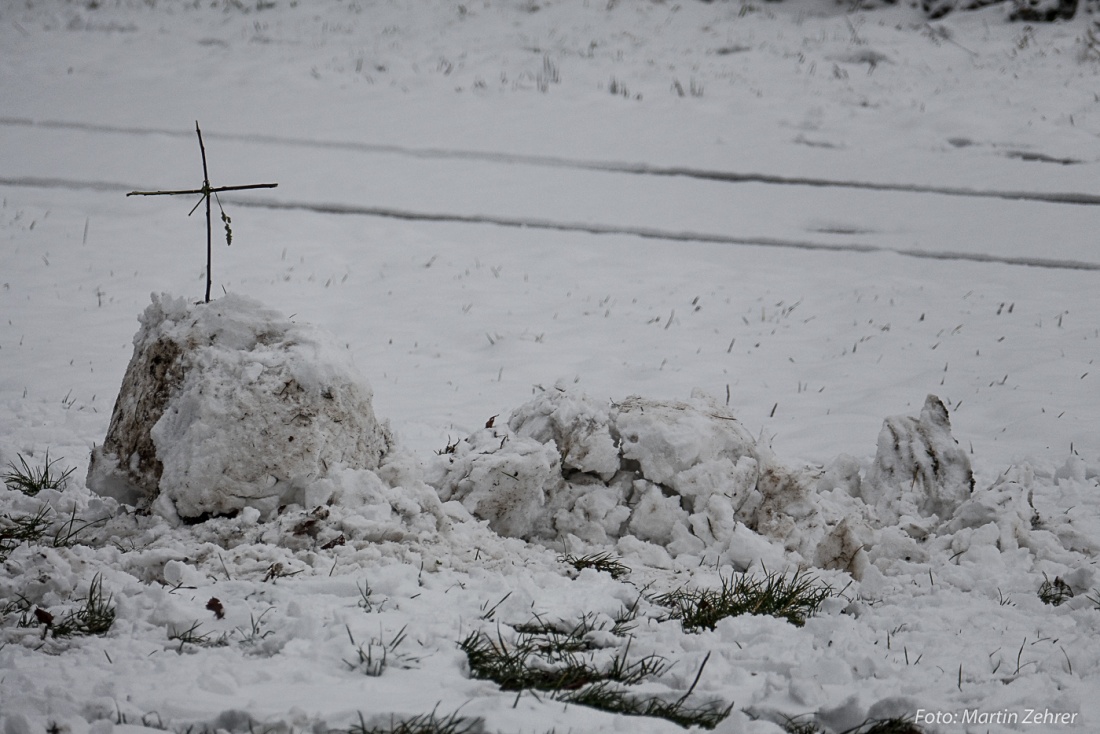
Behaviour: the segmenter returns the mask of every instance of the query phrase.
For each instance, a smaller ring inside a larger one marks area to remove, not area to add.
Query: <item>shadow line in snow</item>
[[[917,184],[893,183],[776,175],[756,172],[737,172],[679,166],[654,166],[649,164],[577,159],[551,156],[501,153],[486,151],[415,147],[347,141],[329,141],[260,134],[208,133],[206,138],[272,145],[388,154],[428,159],[461,159],[510,165],[521,165],[660,177],[679,177],[727,183],[754,183],[770,185],[849,189],[1040,202],[1058,204],[1100,206],[1100,195],[1074,192],[1050,192],[999,190]],[[0,117],[0,126],[15,126],[78,130],[89,132],[131,135],[161,135],[177,137],[190,137],[193,131],[137,127],[127,127],[88,123]]]

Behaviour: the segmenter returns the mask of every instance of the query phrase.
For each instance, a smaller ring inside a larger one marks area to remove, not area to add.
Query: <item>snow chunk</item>
[[[307,488],[336,468],[375,469],[390,447],[389,435],[373,416],[371,388],[355,367],[348,352],[330,336],[314,328],[296,324],[254,300],[233,294],[209,303],[193,305],[183,299],[155,295],[143,315],[104,444],[93,451],[87,485],[95,491],[130,504],[150,506],[168,517],[196,518],[254,508],[269,517],[281,504],[306,501]]]
[[[559,385],[513,411],[506,428],[487,428],[458,443],[430,480],[445,501],[456,499],[499,533],[522,538],[552,540],[572,534],[586,542],[605,543],[629,534],[663,546],[690,534],[692,525],[713,527],[714,520],[731,525],[724,530],[709,530],[726,538],[732,533],[735,511],[745,506],[755,488],[759,472],[753,440],[728,411],[699,396],[688,403],[654,401],[634,396],[608,408]]]
[[[620,438],[622,458],[638,462],[642,475],[651,481],[676,486],[683,478],[680,474],[702,464],[723,461],[734,464],[742,457],[755,457],[755,442],[730,411],[697,394],[691,403],[656,401],[634,396],[628,398],[615,407],[615,428]]]
[[[610,431],[608,411],[583,394],[569,393],[561,385],[542,393],[513,413],[508,423],[509,427],[517,436],[531,438],[543,444],[554,442],[560,454],[562,469],[597,475],[606,481],[611,479],[620,469],[619,453]]]
[[[472,514],[487,521],[494,531],[505,536],[527,538],[538,535],[545,520],[542,516],[548,493],[561,484],[560,458],[553,444],[543,444],[533,439],[516,436],[487,427],[456,445],[452,468],[437,486],[442,501],[458,500]]]
[[[925,518],[947,519],[970,498],[974,488],[974,479],[969,460],[952,435],[947,409],[936,395],[928,395],[919,417],[895,416],[886,418],[879,435],[875,460],[859,490],[864,500],[877,508],[884,522],[895,522],[904,515],[915,514]]]

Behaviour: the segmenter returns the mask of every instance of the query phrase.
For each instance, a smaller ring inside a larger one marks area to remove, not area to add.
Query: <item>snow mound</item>
[[[568,541],[599,545],[618,542],[623,550],[641,543],[659,547],[654,560],[690,554],[745,568],[760,559],[783,564],[783,551],[795,552],[821,567],[847,569],[855,567],[868,525],[859,519],[865,504],[846,490],[829,502],[816,489],[823,475],[841,485],[857,468],[842,466],[826,473],[780,466],[770,450],[755,440],[727,407],[697,392],[686,402],[653,400],[636,396],[605,406],[560,386],[543,392],[513,412],[506,426],[488,427],[457,443],[428,470],[427,482],[436,487],[444,501],[457,501],[498,533],[527,540]]]
[[[861,579],[870,563],[888,566],[898,559],[916,560],[927,554],[926,542],[932,535],[968,548],[971,537],[994,538],[999,550],[1060,544],[1043,540],[1026,479],[1001,478],[992,486],[976,492],[970,462],[951,433],[947,410],[937,396],[928,395],[919,417],[896,416],[885,418],[874,461],[864,470],[857,459],[843,454],[823,468],[784,465],[764,443],[754,439],[728,408],[697,392],[687,402],[654,400],[636,396],[605,406],[560,384],[515,410],[505,426],[489,426],[454,444],[427,469],[426,481],[437,489],[443,502],[456,501],[500,535],[544,542],[619,547],[620,552],[642,552],[657,566],[683,556],[745,569],[756,562],[778,565],[793,563],[843,571]]]
[[[391,445],[388,433],[373,416],[371,387],[354,366],[349,353],[330,336],[314,328],[297,324],[247,297],[229,295],[210,303],[193,305],[182,299],[155,295],[143,315],[104,444],[93,450],[87,482],[90,489],[128,504],[151,507],[168,518],[193,518],[229,514],[251,507],[268,517],[282,504],[315,505],[326,478],[339,468],[370,470],[377,468]]]

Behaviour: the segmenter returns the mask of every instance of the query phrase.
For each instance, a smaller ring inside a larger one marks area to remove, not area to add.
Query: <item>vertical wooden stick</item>
[[[207,256],[205,302],[209,304],[212,278],[212,239],[211,216],[210,187],[206,154],[201,132],[198,121],[196,121],[196,130],[199,142],[203,166],[204,181],[202,190],[205,201],[207,237]]]

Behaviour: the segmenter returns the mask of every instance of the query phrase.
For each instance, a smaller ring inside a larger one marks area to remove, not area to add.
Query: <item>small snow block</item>
[[[391,445],[388,433],[374,417],[371,388],[355,367],[347,350],[321,330],[292,322],[254,300],[234,295],[203,304],[191,304],[182,299],[154,295],[150,306],[145,310],[104,443],[93,450],[87,484],[92,490],[130,504],[187,520],[233,513],[250,507],[270,516],[281,505],[297,501],[308,486],[339,468],[376,469]]]
[[[457,500],[474,516],[486,520],[493,531],[504,536],[530,539],[539,535],[546,521],[544,517],[547,496],[562,484],[560,459],[553,445],[545,445],[529,438],[514,436],[500,429],[488,428],[481,430],[459,443],[452,457],[452,465],[437,489],[443,502]]]
[[[896,416],[886,418],[878,438],[875,461],[860,489],[863,500],[875,506],[884,521],[896,521],[899,516],[908,515],[946,519],[951,517],[961,504],[970,498],[974,488],[974,479],[969,460],[952,435],[948,411],[936,395],[928,395],[919,418]]]
[[[531,438],[543,444],[553,441],[561,455],[562,470],[595,475],[608,482],[621,468],[621,457],[610,430],[608,409],[580,393],[569,391],[557,384],[554,389],[541,392],[532,400],[515,411],[509,418],[508,426],[517,436]]]

